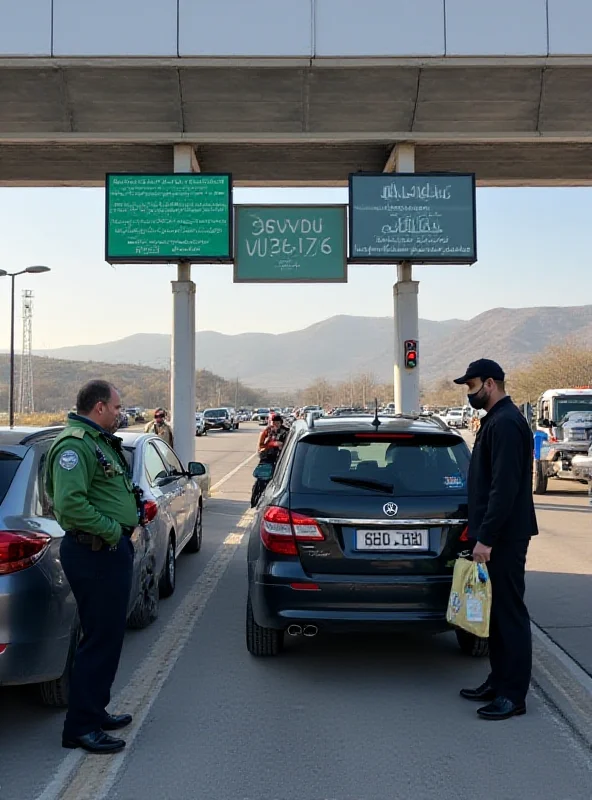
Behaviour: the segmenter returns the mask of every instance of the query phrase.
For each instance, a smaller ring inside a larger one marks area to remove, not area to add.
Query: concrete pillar
[[[404,341],[409,340],[419,340],[419,327],[418,304],[419,282],[412,279],[412,264],[406,261],[398,266],[397,283],[393,286],[394,296],[395,360],[394,371],[394,399],[396,413],[411,413],[420,411],[419,366],[408,370],[405,366],[405,352]],[[413,144],[401,144],[396,146],[394,153],[394,171],[400,173],[415,173],[415,148]]]
[[[171,356],[171,406],[174,430],[175,448],[184,466],[195,459],[195,426],[196,396],[195,385],[195,336],[196,332],[195,313],[196,286],[191,280],[191,265],[187,262],[178,263],[177,281],[172,282],[173,302],[173,330]],[[174,172],[194,172],[195,153],[190,145],[176,145],[174,149]]]

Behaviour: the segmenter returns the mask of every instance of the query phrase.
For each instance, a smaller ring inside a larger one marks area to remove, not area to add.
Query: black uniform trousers
[[[532,667],[532,647],[530,621],[528,611],[524,602],[526,557],[529,540],[515,542],[496,542],[492,549],[491,558],[488,567],[492,590],[492,604],[490,620],[489,646],[491,670],[489,680],[497,695],[506,697],[518,705],[524,703],[530,683]]]
[[[64,738],[78,737],[99,729],[105,718],[112,685],[118,668],[126,626],[127,612],[133,572],[133,545],[128,537],[122,536],[115,550],[107,548],[94,552],[89,545],[78,542],[67,534],[62,541],[60,550],[61,562],[77,603],[82,632],[82,638],[76,651],[70,683],[68,709],[64,726]]]

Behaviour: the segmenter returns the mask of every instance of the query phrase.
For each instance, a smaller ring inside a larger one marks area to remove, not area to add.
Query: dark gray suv
[[[436,418],[367,416],[299,421],[293,425],[272,478],[260,500],[250,530],[248,549],[248,591],[246,615],[246,638],[248,650],[255,656],[275,655],[283,649],[284,635],[313,636],[320,631],[389,631],[409,628],[437,632],[449,629],[445,619],[455,559],[467,546],[467,472],[471,453],[463,438]],[[457,637],[463,651],[477,656],[487,653],[487,642],[458,630]]]

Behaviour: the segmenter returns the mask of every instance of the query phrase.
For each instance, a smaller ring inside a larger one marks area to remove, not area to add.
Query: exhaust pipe
[[[308,625],[304,627],[303,631],[303,635],[306,637],[313,637],[317,635],[318,633],[318,627],[315,625]]]
[[[302,635],[303,631],[302,626],[295,624],[288,626],[287,631],[288,635],[295,637]]]

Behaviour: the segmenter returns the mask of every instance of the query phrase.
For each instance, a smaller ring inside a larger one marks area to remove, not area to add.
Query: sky
[[[33,264],[46,264],[52,272],[41,275],[24,275],[17,278],[17,351],[20,346],[21,290],[34,290],[33,347],[39,349],[111,341],[138,333],[170,333],[172,326],[171,282],[177,274],[175,265],[108,265],[104,260],[104,194],[102,189],[60,188],[0,188],[0,268],[12,272]],[[419,309],[421,318],[440,320],[454,318],[469,319],[493,307],[562,306],[592,304],[592,270],[589,244],[592,188],[482,188],[477,190],[478,262],[473,266],[444,266],[414,267],[414,278],[420,281]],[[191,275],[197,286],[196,328],[234,334],[252,331],[276,333],[300,329],[334,315],[392,316],[395,266],[350,266],[347,285],[234,285],[231,265],[193,265]],[[347,203],[347,189],[234,189],[235,204],[308,203]],[[0,351],[9,349],[10,280],[0,277]]]

